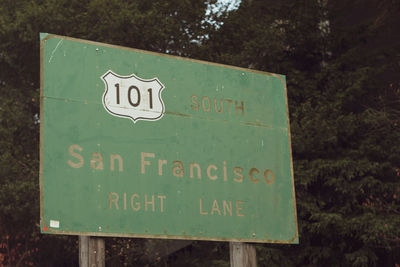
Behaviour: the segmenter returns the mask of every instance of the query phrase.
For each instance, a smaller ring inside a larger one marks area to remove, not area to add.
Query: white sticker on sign
[[[59,221],[55,220],[50,220],[50,227],[55,228],[59,228]]]

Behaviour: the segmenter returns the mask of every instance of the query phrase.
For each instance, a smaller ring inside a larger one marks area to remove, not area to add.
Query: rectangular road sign
[[[113,236],[276,243],[298,243],[298,236],[285,76],[116,46],[55,35],[41,34],[41,151],[40,171],[41,233],[101,236]]]

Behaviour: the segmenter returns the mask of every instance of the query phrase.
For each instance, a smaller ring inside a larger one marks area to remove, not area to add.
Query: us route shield
[[[152,79],[141,79],[133,74],[126,76],[116,74],[111,70],[109,70],[101,77],[105,84],[105,91],[103,95],[103,107],[113,116],[130,118],[134,122],[141,120],[158,120],[164,115],[164,104],[161,96],[161,92],[164,88],[164,86],[156,77]]]

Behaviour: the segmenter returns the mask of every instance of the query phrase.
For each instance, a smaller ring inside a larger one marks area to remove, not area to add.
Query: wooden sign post
[[[241,242],[231,242],[229,243],[230,251],[230,266],[233,267],[255,267],[257,266],[257,262],[255,246],[253,245]]]
[[[79,267],[105,267],[105,242],[103,238],[94,237],[86,236],[79,236]]]

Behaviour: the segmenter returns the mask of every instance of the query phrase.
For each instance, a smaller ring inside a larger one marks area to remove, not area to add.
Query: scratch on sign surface
[[[63,39],[61,39],[57,44],[55,48],[52,52],[50,57],[49,62],[50,63],[55,52],[60,44],[62,43]]]

